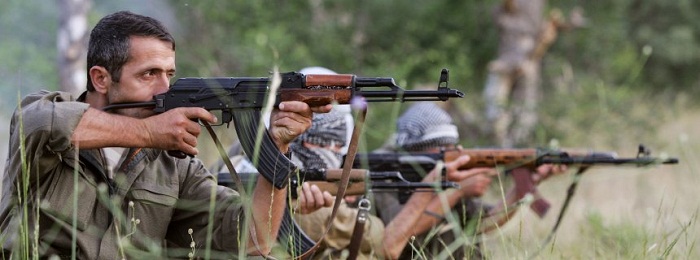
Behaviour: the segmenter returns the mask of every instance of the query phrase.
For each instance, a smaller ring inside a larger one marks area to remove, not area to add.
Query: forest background
[[[558,13],[568,17],[572,10],[581,10],[586,22],[583,26],[560,32],[540,60],[540,82],[538,86],[537,121],[531,133],[519,146],[556,146],[601,150],[614,150],[627,157],[635,155],[637,145],[643,143],[651,148],[656,156],[671,155],[680,159],[680,165],[645,168],[597,168],[584,176],[555,240],[540,256],[559,258],[698,258],[699,218],[697,154],[700,144],[700,109],[695,101],[700,95],[700,8],[700,3],[693,1],[633,0],[605,1],[556,0],[545,2],[543,19]],[[507,1],[389,1],[318,0],[298,1],[100,1],[88,2],[88,30],[101,16],[119,10],[128,10],[155,17],[165,22],[177,39],[177,77],[234,76],[267,76],[271,70],[291,71],[310,66],[323,66],[341,73],[395,78],[399,84],[410,89],[437,84],[440,68],[450,68],[450,87],[465,91],[465,99],[449,101],[448,109],[460,126],[463,146],[495,146],[498,142],[485,126],[483,93],[489,73],[489,65],[499,54],[500,31],[494,19],[495,10]],[[60,5],[67,1],[8,0],[0,9],[0,119],[5,127],[20,96],[42,89],[58,90],[60,85],[58,60],[57,35]],[[555,205],[542,221],[525,209],[504,228],[483,237],[489,255],[496,257],[523,258],[533,253],[554,222],[572,175],[565,174],[541,185],[541,193]],[[406,105],[372,103],[361,149],[367,151],[379,147],[391,132],[396,118]],[[0,157],[7,156],[7,131],[0,131]],[[231,143],[235,138],[233,130],[221,127],[217,130]],[[211,164],[217,159],[213,151],[200,157]],[[206,148],[210,140],[204,135],[199,142]]]

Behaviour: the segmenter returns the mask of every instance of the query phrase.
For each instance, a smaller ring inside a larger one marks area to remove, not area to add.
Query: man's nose
[[[156,90],[156,94],[159,94],[167,92],[170,86],[170,79],[167,74],[162,74],[158,79],[156,83],[157,84],[155,90]]]

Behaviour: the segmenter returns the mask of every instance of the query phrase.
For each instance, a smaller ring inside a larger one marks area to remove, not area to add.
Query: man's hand
[[[536,185],[548,178],[552,176],[561,174],[567,171],[568,169],[566,165],[565,165],[544,164],[544,165],[539,166],[536,170],[531,176],[532,176],[533,181]]]
[[[201,131],[201,127],[196,120],[200,120],[212,123],[216,123],[217,119],[213,114],[203,108],[189,107],[183,107],[170,110],[164,113],[151,116],[143,119],[142,129],[138,129],[148,134],[145,147],[149,147],[167,150],[178,150],[188,154],[194,155],[198,154],[197,143],[197,138]]]
[[[313,113],[327,113],[332,109],[332,105],[328,105],[319,107],[309,107],[306,103],[297,101],[287,101],[280,103],[278,108],[273,111],[270,118],[270,127],[269,131],[273,140],[281,152],[286,153],[288,150],[289,145],[293,140],[311,127],[313,117]]]
[[[213,123],[217,120],[214,115],[204,109],[191,107],[173,109],[164,113],[143,118],[139,118],[109,113],[93,108],[86,110],[71,136],[71,142],[82,149],[94,149],[108,147],[134,147],[153,148],[165,150],[179,150],[188,154],[197,154],[197,137],[202,130],[196,121],[197,119]]]
[[[313,212],[323,207],[329,207],[333,205],[335,198],[330,193],[326,191],[322,191],[315,185],[304,182],[302,185],[301,192],[299,192],[299,196],[297,202],[297,209],[299,213],[304,214],[308,214]]]
[[[482,174],[493,175],[495,174],[495,170],[491,168],[474,168],[466,170],[459,170],[459,167],[468,163],[471,158],[467,155],[462,155],[454,160],[450,162],[445,163],[446,177],[447,181],[460,182],[471,177]],[[432,174],[432,178],[436,178],[441,173],[435,169],[425,178],[429,178]]]
[[[493,168],[475,168],[483,170],[481,173],[465,179],[459,182],[460,189],[458,190],[462,193],[462,197],[468,198],[469,197],[481,197],[488,189],[491,182],[493,176],[497,174],[497,171]]]

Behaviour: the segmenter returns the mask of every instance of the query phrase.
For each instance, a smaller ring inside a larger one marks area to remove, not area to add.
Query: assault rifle
[[[537,195],[537,191],[535,186],[528,174],[534,171],[539,166],[546,164],[557,164],[575,166],[582,172],[592,166],[607,165],[621,165],[644,166],[659,164],[678,164],[678,158],[656,158],[651,156],[650,150],[640,144],[636,157],[626,158],[619,158],[615,152],[599,152],[593,151],[587,152],[537,148],[519,149],[477,149],[445,150],[434,153],[379,153],[357,154],[352,168],[359,168],[371,171],[398,171],[407,176],[419,178],[434,168],[438,161],[450,162],[462,155],[469,155],[471,159],[468,163],[461,166],[460,170],[482,167],[501,167],[514,176],[517,197],[524,197],[527,193]],[[549,208],[549,204],[540,197],[530,206],[538,215],[543,216]],[[411,194],[399,193],[399,201],[405,201]],[[411,182],[416,179],[406,179]]]
[[[624,165],[645,166],[657,164],[678,164],[678,158],[659,158],[651,157],[650,151],[644,146],[640,144],[637,156],[632,158],[619,158],[615,152],[598,152],[594,151],[588,152],[538,148],[516,149],[478,149],[445,150],[434,153],[408,153],[404,152],[394,153],[379,153],[357,154],[353,167],[375,171],[398,171],[407,175],[422,178],[420,174],[424,174],[433,169],[438,161],[450,162],[463,155],[469,155],[471,159],[468,163],[460,167],[460,169],[468,169],[480,167],[503,167],[507,169],[522,168],[534,169],[543,164],[557,164],[579,166],[610,165]]]
[[[346,190],[345,195],[361,195],[370,192],[419,192],[434,191],[439,189],[458,188],[457,183],[446,181],[442,181],[435,183],[428,183],[417,181],[408,181],[401,172],[395,171],[391,171],[379,172],[360,169],[353,169],[350,173],[350,181]],[[321,190],[330,192],[333,196],[337,194],[337,188],[341,178],[342,173],[341,169],[314,169],[306,171],[299,176],[303,178],[302,182],[311,182],[319,187]],[[294,175],[291,180],[293,186],[302,184]],[[292,189],[292,197],[295,198],[295,189]]]
[[[350,181],[345,191],[345,195],[361,195],[370,192],[397,192],[402,193],[423,192],[427,192],[452,188],[459,188],[456,183],[443,180],[437,183],[431,183],[408,181],[402,173],[394,171],[392,172],[375,172],[359,169],[353,169],[350,173]],[[334,197],[337,193],[338,186],[342,173],[342,169],[311,169],[309,170],[299,170],[299,176],[292,175],[290,179],[289,191],[292,198],[295,199],[298,197],[297,189],[301,183],[305,181],[310,182],[318,186],[321,190],[330,192]],[[289,209],[286,209],[283,217],[278,238],[279,242],[286,246],[289,252],[307,252],[315,243],[293,220]],[[224,186],[236,189],[236,186],[230,174],[225,172],[218,173],[218,184]],[[238,172],[242,182],[248,184],[256,180],[258,173],[242,172]],[[415,176],[409,176],[410,179],[420,178]],[[252,187],[252,185],[243,185],[247,187]]]
[[[313,106],[320,106],[333,103],[348,104],[356,97],[362,97],[367,102],[441,101],[445,101],[451,98],[461,98],[464,94],[457,90],[448,88],[449,73],[447,69],[442,69],[437,90],[432,91],[420,90],[406,90],[397,85],[392,77],[360,77],[350,74],[328,75],[303,74],[295,72],[282,73],[279,88],[276,93],[270,93],[273,77],[223,77],[201,78],[182,78],[177,80],[166,93],[155,95],[153,100],[148,102],[112,104],[103,109],[107,110],[138,107],[153,107],[154,112],[160,113],[179,107],[201,107],[211,111],[220,111],[221,124],[228,124],[233,120],[238,137],[246,154],[255,164],[259,172],[279,189],[285,187],[288,175],[298,169],[278,150],[265,128],[260,145],[256,144],[260,124],[261,112],[267,98],[274,94],[276,105],[283,101],[301,101]],[[179,151],[171,151],[171,155],[183,158],[187,155]],[[258,160],[252,160],[255,155]]]
[[[375,172],[362,169],[353,169],[350,173],[350,181],[345,191],[345,195],[361,195],[370,192],[405,192],[409,193],[416,192],[426,192],[459,187],[456,183],[448,181],[442,181],[434,183],[429,183],[417,181],[408,181],[403,174],[397,171]],[[298,197],[297,188],[304,182],[309,182],[316,185],[323,191],[327,191],[332,195],[337,195],[338,184],[341,178],[342,173],[342,169],[310,169],[308,170],[300,170],[298,176],[293,175],[290,179],[290,188],[291,196],[294,200]],[[223,172],[218,174],[218,181],[219,185],[236,188],[230,173]],[[247,183],[254,181],[258,173],[238,172],[242,182]],[[416,179],[415,175],[410,177],[410,179]]]

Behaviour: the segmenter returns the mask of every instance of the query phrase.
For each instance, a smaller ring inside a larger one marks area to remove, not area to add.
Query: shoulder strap
[[[311,256],[319,247],[323,239],[327,234],[332,226],[332,221],[335,217],[343,199],[349,182],[350,173],[352,168],[355,157],[357,153],[359,138],[362,128],[364,124],[367,110],[366,105],[362,108],[357,110],[357,114],[350,142],[348,147],[348,151],[344,159],[342,174],[338,185],[338,189],[332,211],[329,217],[328,225],[326,227],[320,238],[312,248],[298,257],[298,259],[305,259]]]
[[[365,228],[365,224],[369,217],[369,212],[371,205],[370,201],[366,198],[363,197],[359,202],[358,207],[358,211],[354,228],[351,238],[351,241],[348,247],[349,254],[347,259],[352,260],[356,259],[358,255],[360,248]]]

